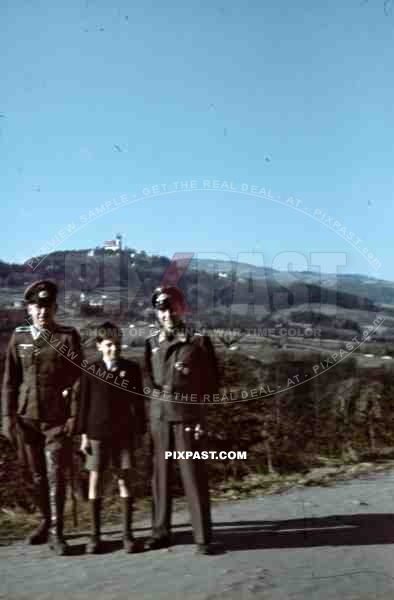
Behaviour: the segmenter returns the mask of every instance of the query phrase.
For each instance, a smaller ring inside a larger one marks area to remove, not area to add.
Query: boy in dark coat
[[[89,486],[89,498],[93,523],[92,535],[87,547],[88,553],[99,553],[101,546],[101,512],[103,489],[103,478],[104,472],[110,461],[117,472],[120,496],[123,504],[123,535],[124,549],[129,553],[135,552],[137,547],[132,535],[132,520],[131,469],[133,465],[133,450],[141,439],[146,430],[144,399],[141,373],[138,364],[121,356],[121,332],[114,323],[106,322],[97,329],[96,345],[103,358],[89,365],[85,359],[82,364],[83,369],[80,384],[80,399],[77,432],[82,435],[81,450],[87,455],[86,468],[90,471]]]

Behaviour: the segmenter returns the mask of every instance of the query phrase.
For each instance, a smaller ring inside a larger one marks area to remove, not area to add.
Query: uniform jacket
[[[161,422],[180,422],[203,423],[205,419],[206,406],[212,403],[213,395],[218,393],[217,361],[214,349],[209,337],[196,333],[192,335],[179,335],[169,342],[159,330],[146,340],[145,353],[145,383],[150,392],[145,389],[146,394],[149,398],[149,407],[151,430],[157,428]]]
[[[129,439],[138,434],[144,434],[146,429],[145,408],[141,373],[139,365],[132,361],[121,358],[115,370],[108,371],[104,361],[100,360],[86,366],[82,371],[80,382],[80,396],[76,432],[87,434],[88,438],[101,440],[106,438]]]
[[[72,400],[71,388],[80,374],[81,350],[79,334],[75,328],[56,323],[51,330],[46,330],[34,341],[29,326],[18,326],[12,335],[7,349],[2,390],[2,412],[3,416],[19,415],[55,425],[63,424],[71,416],[76,416],[76,404]],[[63,395],[64,390],[68,390],[68,396]]]

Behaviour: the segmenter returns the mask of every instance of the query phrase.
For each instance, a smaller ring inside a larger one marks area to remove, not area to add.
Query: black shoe
[[[153,537],[146,541],[144,546],[147,551],[160,549],[165,548],[166,548],[172,545],[172,544],[170,536],[164,536],[162,537]]]
[[[49,547],[56,555],[61,556],[67,555],[69,547],[62,535],[56,534],[49,534]]]
[[[86,546],[86,553],[89,554],[99,554],[102,548],[102,544],[99,536],[92,536],[89,540]]]
[[[207,544],[197,544],[196,547],[196,554],[201,555],[211,555],[216,554],[214,545],[210,543],[205,543]]]
[[[28,538],[28,543],[32,545],[36,545],[43,544],[48,542],[49,534],[49,524],[46,520],[42,520],[42,521],[39,525],[32,533]]]
[[[132,537],[124,537],[123,540],[123,545],[125,552],[129,554],[136,553],[140,551],[141,551],[141,546],[138,542],[137,540]]]

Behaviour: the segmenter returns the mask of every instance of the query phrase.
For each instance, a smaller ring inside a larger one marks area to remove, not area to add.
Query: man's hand
[[[205,432],[202,429],[200,425],[201,424],[196,424],[195,428],[194,429],[194,438],[195,440],[199,440],[201,436],[203,436]]]
[[[64,426],[64,433],[68,436],[70,437],[74,435],[76,423],[76,421],[75,417],[72,417],[68,418]]]
[[[91,451],[91,447],[90,442],[86,434],[82,434],[80,450],[82,452],[85,454],[89,454]]]
[[[16,415],[10,416],[2,416],[2,433],[15,448],[17,446],[16,419]]]

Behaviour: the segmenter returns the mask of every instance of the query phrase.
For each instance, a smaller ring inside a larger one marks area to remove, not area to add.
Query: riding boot
[[[62,460],[63,454],[63,449],[47,449],[45,453],[46,457],[47,468],[49,488],[49,494],[51,513],[51,522],[49,534],[49,543],[50,547],[57,555],[61,556],[67,554],[68,546],[63,536],[65,495],[65,466]]]
[[[86,552],[90,554],[96,554],[100,552],[101,546],[101,516],[102,500],[103,499],[99,498],[89,500],[91,510],[92,530],[92,534],[90,539],[86,547]]]
[[[133,553],[137,551],[137,545],[136,541],[133,537],[132,532],[132,522],[133,502],[133,498],[127,497],[122,499],[123,509],[123,543],[126,553]]]
[[[28,543],[32,545],[44,544],[48,542],[49,531],[51,519],[48,483],[46,474],[33,474],[33,481],[35,503],[41,514],[41,521],[37,528],[31,533],[28,539]]]

